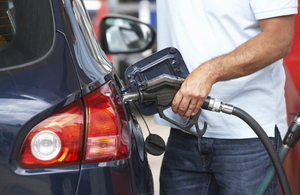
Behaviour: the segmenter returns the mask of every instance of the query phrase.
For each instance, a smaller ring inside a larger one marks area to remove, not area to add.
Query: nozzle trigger
[[[165,110],[165,107],[160,105],[158,105],[157,108],[158,108],[158,112],[161,118],[162,118],[171,123],[175,125],[181,129],[188,132],[189,133],[198,137],[202,137],[206,131],[207,127],[207,123],[205,122],[204,121],[204,125],[203,129],[200,129],[198,124],[198,120],[200,116],[202,110],[200,109],[195,115],[190,117],[187,123],[188,124],[183,125],[171,119],[166,116],[165,115],[163,111]],[[190,130],[192,126],[194,126],[195,124],[196,132]]]

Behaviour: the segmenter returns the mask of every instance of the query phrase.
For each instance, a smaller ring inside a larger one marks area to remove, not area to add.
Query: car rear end
[[[121,98],[120,84],[112,71],[111,65],[93,38],[93,32],[88,29],[89,21],[83,3],[78,0],[71,1],[49,0],[5,0],[0,2],[0,141],[0,193],[4,195],[25,194],[146,194],[153,193],[152,178],[144,149],[143,135],[129,105],[124,105]]]

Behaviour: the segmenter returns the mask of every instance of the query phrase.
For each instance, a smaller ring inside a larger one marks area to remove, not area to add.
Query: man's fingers
[[[194,101],[190,101],[192,102],[190,103],[186,112],[183,117],[186,119],[190,117],[191,116],[195,115],[199,110],[201,108],[202,102],[203,101],[198,100],[200,101],[195,100]]]
[[[186,112],[188,109],[188,107],[190,103],[190,99],[184,98],[183,98],[180,103],[178,110],[178,114],[181,116],[184,116]]]
[[[194,115],[198,112],[201,107],[203,102],[203,98],[197,97],[199,96],[192,98],[191,95],[187,95],[189,94],[182,95],[182,91],[180,89],[175,96],[172,102],[172,108],[173,112],[181,116],[186,119]]]
[[[188,107],[186,111],[183,116],[183,118],[187,119],[188,118],[190,117],[196,107],[196,104],[193,102],[191,102]]]
[[[193,114],[192,112],[192,116],[196,114],[201,108],[203,103],[205,102],[201,100],[200,99],[197,103],[196,108],[195,107]]]
[[[181,102],[182,98],[182,96],[180,92],[181,91],[178,91],[175,96],[172,102],[172,111],[177,114],[178,112],[179,106]]]

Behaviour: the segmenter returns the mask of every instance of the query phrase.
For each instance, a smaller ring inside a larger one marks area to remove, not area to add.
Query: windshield
[[[49,0],[0,0],[0,69],[5,68],[9,68],[36,60],[46,54],[50,49],[54,40],[54,26],[51,5]]]

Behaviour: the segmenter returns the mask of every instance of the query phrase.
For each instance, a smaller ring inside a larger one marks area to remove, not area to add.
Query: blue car
[[[149,26],[131,18],[113,17],[105,19],[105,29],[100,29],[106,48],[102,49],[97,41],[87,12],[81,0],[0,0],[0,195],[46,195],[139,194],[153,194],[153,182],[145,151],[143,134],[129,104],[123,103],[121,90],[123,85],[114,71],[113,65],[107,58],[105,53],[129,53],[140,52],[150,47],[155,38],[155,31]]]

